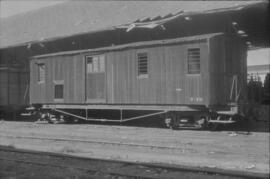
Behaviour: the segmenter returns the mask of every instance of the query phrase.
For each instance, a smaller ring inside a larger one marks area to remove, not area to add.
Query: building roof
[[[139,19],[142,20],[148,18],[152,18],[160,16],[163,17],[171,13],[174,14],[184,10],[191,11],[197,11],[202,12],[206,10],[211,10],[207,13],[242,9],[238,6],[232,9],[229,7],[234,7],[236,4],[241,6],[243,5],[247,5],[255,2],[213,2],[215,3],[207,2],[194,2],[160,1],[156,2],[138,1],[104,1],[100,2],[94,1],[71,1],[66,3],[65,3],[18,15],[6,18],[1,18],[0,23],[1,28],[0,35],[0,48],[6,48],[32,42],[37,42],[57,38],[62,38],[80,34],[88,33],[105,30],[113,29],[122,25],[131,23]],[[210,9],[223,8],[219,10],[212,10]]]

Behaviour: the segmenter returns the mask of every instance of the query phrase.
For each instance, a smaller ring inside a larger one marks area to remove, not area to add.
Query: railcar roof
[[[207,34],[192,36],[179,38],[171,39],[160,40],[148,41],[138,42],[130,43],[122,45],[119,45],[107,47],[97,48],[93,49],[81,50],[70,51],[62,52],[48,54],[31,57],[31,59],[44,58],[53,56],[70,55],[78,54],[83,53],[88,53],[86,52],[92,53],[96,53],[101,52],[99,53],[110,51],[114,51],[127,49],[132,48],[139,48],[155,46],[167,45],[171,45],[176,44],[187,42],[198,41],[206,39],[209,39],[216,36],[222,35],[225,33],[210,33],[212,34]]]

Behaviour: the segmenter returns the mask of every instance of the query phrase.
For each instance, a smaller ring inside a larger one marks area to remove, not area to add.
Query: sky
[[[247,62],[249,66],[254,65],[266,64],[270,64],[270,48],[266,48],[268,49],[264,49],[252,50],[248,52]]]
[[[23,13],[25,12],[34,10],[48,6],[50,6],[65,2],[66,0],[35,0],[37,1],[31,0],[27,0],[29,1],[23,0],[0,0],[0,17],[6,17],[11,16],[17,14]]]
[[[27,0],[29,1],[23,0],[0,0],[0,17],[7,17],[18,14],[39,9],[48,6],[52,6],[69,0],[35,0],[37,1],[31,0]],[[248,65],[270,64],[270,47],[266,49],[252,50],[248,52],[248,57],[247,62],[248,60]]]

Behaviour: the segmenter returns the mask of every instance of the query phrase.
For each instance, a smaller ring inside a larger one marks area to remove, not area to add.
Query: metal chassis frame
[[[147,117],[153,116],[161,114],[163,114],[167,113],[167,111],[155,112],[150,114],[144,115],[128,118],[123,119],[122,112],[123,114],[123,109],[120,109],[120,120],[101,119],[90,119],[88,118],[87,109],[86,110],[86,117],[79,116],[62,110],[56,109],[51,109],[57,112],[61,113],[75,117],[88,121],[92,121],[109,122],[116,122],[118,123],[125,122],[133,120],[142,118]]]
[[[142,118],[159,115],[161,114],[165,114],[171,111],[200,111],[200,110],[187,105],[182,106],[170,105],[117,105],[97,104],[77,104],[79,105],[73,104],[69,105],[65,104],[46,104],[41,106],[44,109],[49,109],[60,113],[78,118],[83,120],[92,121],[113,122],[122,123],[120,122],[125,122]],[[120,119],[118,120],[102,119],[89,119],[88,116],[88,109],[100,109],[109,110],[111,109],[120,111]],[[144,111],[148,110],[150,111],[154,111],[153,113],[141,115],[139,116],[127,118],[123,118],[123,111],[125,110],[139,110]],[[62,110],[64,109],[78,109],[85,110],[86,116],[81,116]],[[201,108],[204,109],[206,108]]]
[[[118,105],[98,104],[46,104],[41,106],[43,109],[47,109],[55,111],[59,113],[75,117],[83,120],[90,121],[110,122],[114,122],[119,123],[130,121],[147,117],[154,116],[162,114],[166,114],[170,112],[193,112],[206,111],[204,110],[208,108],[193,108],[192,106],[184,105],[180,106],[174,105]],[[88,111],[89,109],[110,110],[119,110],[120,112],[120,119],[118,120],[102,119],[94,119],[88,118]],[[150,111],[154,111],[153,113],[141,115],[134,117],[127,118],[123,118],[123,111],[125,110],[135,110],[133,111],[139,110],[144,111],[148,110]],[[220,116],[215,120],[211,119],[208,121],[209,123],[230,124],[235,122],[237,121],[232,120],[232,117],[229,118],[229,120],[220,120]],[[86,117],[74,114],[71,113],[63,110],[64,109],[78,109],[85,110]]]

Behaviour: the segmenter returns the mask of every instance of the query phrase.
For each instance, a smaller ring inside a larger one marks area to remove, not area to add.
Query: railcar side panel
[[[208,103],[208,49],[207,40],[190,43],[187,44],[173,45],[165,47],[163,46],[139,49],[133,49],[122,51],[112,51],[107,54],[107,89],[108,97],[107,102],[113,104],[204,104]],[[191,48],[199,48],[200,50],[201,74],[187,74],[187,51]],[[138,76],[138,65],[137,54],[139,53],[146,53],[148,61],[148,74],[142,77]]]
[[[237,91],[237,93],[239,93],[240,100],[245,100],[246,95],[247,75],[247,60],[246,62],[247,56],[247,46],[243,40],[238,38],[234,36],[231,37],[226,39],[225,44],[226,42],[226,54],[228,54],[231,56],[226,56],[226,76],[225,74],[227,87],[232,87],[230,86],[235,85],[233,89]],[[232,100],[230,99],[231,93],[231,88],[227,89],[226,100],[228,101]],[[232,97],[235,98],[235,94],[233,92]],[[238,78],[233,78],[233,77],[237,77]],[[234,85],[233,83],[234,80]]]
[[[209,94],[210,92],[209,99],[209,104],[218,104],[222,105],[226,104],[226,91],[225,89],[226,87],[224,82],[225,78],[225,61],[226,59],[225,54],[226,56],[225,49],[225,39],[222,37],[218,38],[213,38],[209,40]]]
[[[22,105],[26,105],[28,101],[28,84],[27,86],[28,81],[28,77],[29,77],[26,71],[19,70],[15,69],[2,69],[4,70],[0,70],[0,106],[4,106],[3,107],[12,105],[13,107],[15,106]]]
[[[74,55],[70,56],[64,55],[66,56],[56,56],[48,58],[35,59],[31,61],[31,65],[30,94],[30,103],[85,103],[85,62],[81,55]],[[58,84],[63,86],[62,94],[64,96],[61,98],[56,98],[55,93],[56,92],[55,88]],[[44,75],[45,75],[44,79],[38,79],[40,74],[39,69],[39,65],[44,64],[45,71]]]
[[[0,72],[0,85],[1,83],[0,88],[0,106],[3,106],[8,104],[8,73],[2,70]]]
[[[48,78],[46,74],[45,75],[46,78],[44,82],[38,82],[38,64],[43,64],[45,65],[45,69],[49,68],[48,67],[47,63],[49,63],[44,59],[41,59],[37,60],[32,60],[30,63],[30,103],[46,103],[46,96],[45,89],[46,91],[45,84],[46,83],[48,83]]]
[[[218,36],[210,39],[210,49],[209,47],[210,55],[210,63],[209,61],[210,68],[209,72],[210,78],[210,94],[211,92],[210,100],[210,104],[217,104],[224,105],[234,101],[237,95],[240,94],[239,98],[241,99],[245,98],[246,72],[247,65],[246,60],[246,45],[238,38],[231,36]]]
[[[31,103],[43,103],[83,104],[86,103],[91,104],[95,103],[110,104],[188,104],[206,105],[227,104],[231,89],[233,76],[238,76],[239,87],[244,85],[244,78],[246,70],[245,63],[246,65],[246,50],[239,40],[236,38],[221,35],[207,39],[203,39],[184,42],[177,44],[161,45],[146,47],[140,47],[108,51],[102,51],[93,53],[87,52],[75,54],[68,54],[38,58],[31,61],[31,95],[30,97]],[[189,73],[189,65],[188,61],[190,49],[196,51],[195,55],[199,56],[199,71],[195,73]],[[147,64],[144,70],[148,71],[140,77],[138,70],[138,54],[143,54]],[[104,67],[98,65],[103,70],[94,69],[88,72],[87,69],[96,63],[95,56],[101,56],[104,60]],[[44,64],[45,74],[40,73],[40,64]],[[90,62],[87,67],[87,57],[90,57]]]

